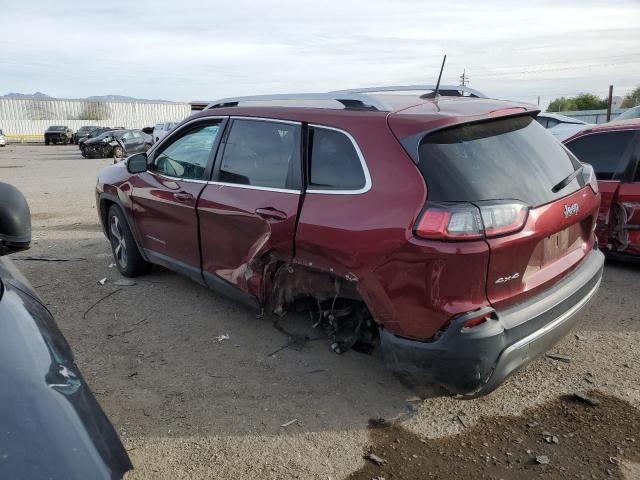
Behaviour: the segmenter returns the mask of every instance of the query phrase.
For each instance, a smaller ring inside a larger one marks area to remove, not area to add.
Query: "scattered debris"
[[[83,314],[83,319],[86,319],[86,316],[93,308],[106,299],[122,290],[121,288],[118,289],[113,291],[104,296],[88,308]]]
[[[380,466],[386,465],[387,461],[378,456],[373,453],[368,453],[368,454],[364,456],[364,458],[371,461],[377,465]]]
[[[285,428],[297,422],[299,420],[297,419],[293,419],[281,425],[281,427],[285,427]]]
[[[105,285],[105,284],[107,281],[107,277],[105,277],[101,279],[97,282],[99,285]]]
[[[110,338],[116,337],[123,336],[136,330],[140,327],[137,326],[144,326],[147,322],[148,324],[148,320],[146,318],[134,324],[132,328],[123,331],[119,333],[113,334],[108,334],[106,335]]]
[[[534,427],[538,426],[538,422],[533,421],[535,422],[530,422],[525,425],[529,428],[536,428]]]
[[[55,262],[64,262],[85,261],[87,258],[73,257],[64,258],[52,257],[36,257],[30,256],[32,257],[17,257],[12,260],[29,261]]]
[[[542,465],[546,465],[550,463],[549,457],[545,455],[536,456],[536,458],[535,459],[537,463]]]
[[[586,340],[586,338],[585,336],[578,333],[576,335],[575,333],[575,338],[580,341],[582,341]]]
[[[133,286],[137,284],[135,281],[126,278],[122,278],[112,282],[115,284],[113,285],[122,286]]]
[[[228,334],[221,334],[216,337],[216,340],[219,342],[221,342],[225,340],[229,340],[230,339],[230,335]]]
[[[132,378],[138,375],[138,373],[139,372],[135,371],[128,375],[129,378]]]
[[[372,427],[378,428],[387,426],[388,424],[385,418],[380,417],[378,418],[370,418],[369,421],[369,425]]]
[[[466,421],[464,415],[458,415],[456,418],[458,422],[462,425],[463,428],[467,428],[467,426],[468,426]]]
[[[560,361],[566,363],[570,363],[571,361],[571,357],[569,356],[558,354],[546,354],[546,357],[555,360]]]
[[[326,371],[326,369],[316,369],[318,370],[313,370],[306,373],[308,374],[312,374],[321,373]]]
[[[579,401],[587,404],[591,406],[596,406],[600,405],[600,401],[587,395],[588,394],[580,393],[574,393],[573,398]]]
[[[108,268],[112,268],[116,266],[116,264],[114,263],[110,263],[108,267]]]
[[[546,435],[544,434],[548,432],[544,432],[543,434],[545,438],[545,441],[548,443],[558,444],[559,443],[559,439],[557,436],[549,434],[550,435]]]

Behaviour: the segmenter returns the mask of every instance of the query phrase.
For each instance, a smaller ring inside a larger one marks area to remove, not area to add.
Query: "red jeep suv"
[[[580,162],[535,120],[537,111],[519,105],[446,90],[446,95],[410,93],[433,88],[414,86],[307,94],[248,97],[220,100],[188,118],[148,151],[101,171],[97,186],[98,211],[119,271],[128,277],[143,274],[152,263],[162,265],[248,304],[281,315],[291,310],[312,309],[314,326],[325,329],[336,352],[379,341],[388,367],[407,385],[415,387],[437,384],[456,394],[479,395],[492,391],[511,373],[551,347],[567,333],[599,288],[604,261],[594,235],[600,198],[593,168]]]

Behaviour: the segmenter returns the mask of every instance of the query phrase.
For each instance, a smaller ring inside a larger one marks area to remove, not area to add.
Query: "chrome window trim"
[[[287,120],[277,119],[262,117],[242,116],[236,115],[232,115],[229,119],[244,120],[250,120],[266,122],[287,124],[301,126],[302,122],[301,121]]]
[[[175,177],[169,176],[165,174],[150,170],[147,170],[147,173],[156,177],[159,177],[163,179],[174,181],[178,181],[190,183],[203,184],[207,184],[208,182],[206,180],[190,179],[179,177]]]
[[[225,187],[230,187],[246,189],[265,191],[281,193],[294,194],[300,195],[301,191],[300,190],[269,187],[240,184],[212,181],[207,182],[207,184],[210,185]]]
[[[372,188],[372,182],[367,163],[356,141],[350,133],[344,130],[339,128],[316,124],[309,124],[308,127],[313,128],[332,130],[344,134],[351,142],[359,158],[365,178],[365,184],[362,188],[355,190],[334,190],[312,189],[307,189],[305,193],[314,194],[346,195],[354,195],[366,193]]]

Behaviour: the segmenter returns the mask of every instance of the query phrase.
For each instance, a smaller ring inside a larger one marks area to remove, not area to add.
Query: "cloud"
[[[315,4],[282,0],[218,2],[195,0],[184,2],[151,1],[94,3],[67,1],[63,5],[43,1],[25,0],[4,9],[0,41],[3,51],[0,63],[0,91],[42,91],[59,97],[78,97],[109,93],[176,100],[211,99],[235,95],[293,91],[328,90],[360,85],[435,82],[443,53],[449,54],[444,80],[455,83],[465,67],[472,86],[493,96],[534,101],[539,94],[547,101],[552,97],[590,91],[603,95],[611,82],[619,89],[635,87],[640,77],[640,37],[636,34],[640,18],[640,6],[636,1],[604,3],[574,0],[556,8],[556,2],[454,2],[358,0],[348,1],[325,0]]]

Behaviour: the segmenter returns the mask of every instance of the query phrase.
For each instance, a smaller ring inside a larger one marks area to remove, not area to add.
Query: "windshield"
[[[631,119],[640,118],[640,106],[630,108],[614,119],[615,120],[626,120]]]
[[[530,116],[521,116],[447,128],[426,136],[419,147],[419,168],[427,182],[429,200],[444,201],[476,201],[506,199],[519,200],[533,207],[548,203],[578,190],[581,186],[582,178],[575,178],[560,191],[554,192],[553,187],[566,178],[580,166],[580,162],[538,123]]]
[[[91,131],[96,129],[98,127],[92,126],[82,126],[81,128],[80,126],[79,132],[86,132]]]

